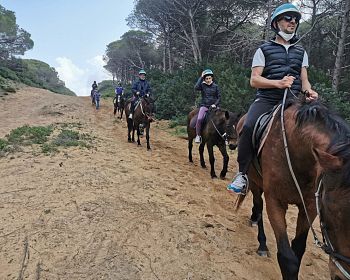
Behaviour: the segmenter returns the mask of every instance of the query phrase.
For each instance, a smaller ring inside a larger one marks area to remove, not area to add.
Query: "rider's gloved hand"
[[[140,92],[136,92],[136,95],[139,96],[140,94]]]
[[[150,94],[148,93],[147,92],[146,97],[150,97]]]
[[[212,103],[211,108],[215,109],[217,107],[215,106],[217,105],[213,104]]]

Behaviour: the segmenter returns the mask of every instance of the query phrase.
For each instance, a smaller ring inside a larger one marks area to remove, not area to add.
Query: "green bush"
[[[8,145],[8,141],[5,140],[0,138],[0,151],[4,150]]]
[[[80,145],[79,141],[80,139],[79,132],[74,131],[65,129],[64,128],[54,140],[53,139],[53,144],[57,146],[66,146],[64,147],[73,146],[78,146]]]
[[[50,136],[53,131],[53,127],[51,126],[41,126],[31,127],[27,125],[12,130],[6,137],[9,143],[12,144],[22,145],[41,144],[45,143],[47,140],[48,136]]]

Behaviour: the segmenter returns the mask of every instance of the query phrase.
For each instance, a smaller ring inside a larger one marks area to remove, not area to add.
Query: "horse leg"
[[[299,210],[298,214],[296,232],[295,238],[291,241],[292,246],[291,246],[295,254],[299,261],[299,265],[300,267],[301,261],[305,251],[307,238],[309,230],[309,225],[304,209],[302,205],[298,205]],[[311,222],[314,220],[315,216],[315,209],[308,209],[308,207],[307,206],[307,210],[310,216]]]
[[[140,133],[139,124],[136,129],[137,133],[137,142],[138,146],[141,146],[140,139]]]
[[[250,186],[253,194],[253,205],[252,214],[250,220],[250,224],[252,225],[256,224],[258,227],[258,238],[259,246],[257,252],[258,255],[263,257],[267,257],[268,255],[268,251],[269,251],[266,244],[266,236],[264,231],[263,218],[262,212],[263,210],[262,190],[256,186],[253,182],[251,182]]]
[[[210,173],[212,178],[217,178],[215,171],[214,165],[215,163],[215,159],[213,151],[213,145],[211,143],[207,143],[207,148],[209,156],[209,159],[211,167],[211,171]]]
[[[189,162],[193,163],[192,153],[193,143],[193,138],[189,137],[188,137],[188,156]]]
[[[150,123],[148,122],[146,126],[146,136],[147,146],[147,150],[151,150],[150,143],[150,138],[149,134],[150,130]]]
[[[127,119],[128,133],[128,142],[132,142],[131,135],[131,133],[133,129],[132,119],[131,121],[128,117]]]
[[[206,165],[204,159],[204,151],[205,143],[202,142],[199,147],[200,160],[201,166],[202,168],[206,168]]]
[[[132,142],[135,142],[135,125],[133,122],[132,135]]]
[[[221,153],[223,157],[223,166],[222,170],[220,174],[220,178],[222,179],[226,179],[225,178],[227,171],[228,166],[229,158],[226,148],[226,146],[227,145],[223,144],[219,146],[218,146]]]
[[[286,223],[285,217],[287,208],[287,205],[283,204],[270,194],[268,196],[265,191],[266,207],[268,216],[276,238],[278,252],[277,253],[277,257],[282,275],[284,280],[298,280],[299,261],[290,246],[286,229],[287,228]]]
[[[121,108],[120,113],[120,119],[122,119],[124,110],[125,109]]]

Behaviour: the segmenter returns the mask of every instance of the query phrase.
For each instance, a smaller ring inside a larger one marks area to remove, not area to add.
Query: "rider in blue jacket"
[[[150,85],[146,79],[146,73],[143,69],[139,71],[139,79],[134,82],[132,86],[132,90],[133,96],[131,102],[131,104],[129,118],[132,119],[135,107],[136,101],[141,97],[145,97],[143,96],[148,95],[151,93],[151,89]]]

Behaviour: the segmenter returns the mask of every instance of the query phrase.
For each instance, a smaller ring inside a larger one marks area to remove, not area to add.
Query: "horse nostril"
[[[231,150],[235,150],[237,147],[237,145],[233,144],[229,144],[229,149]]]

